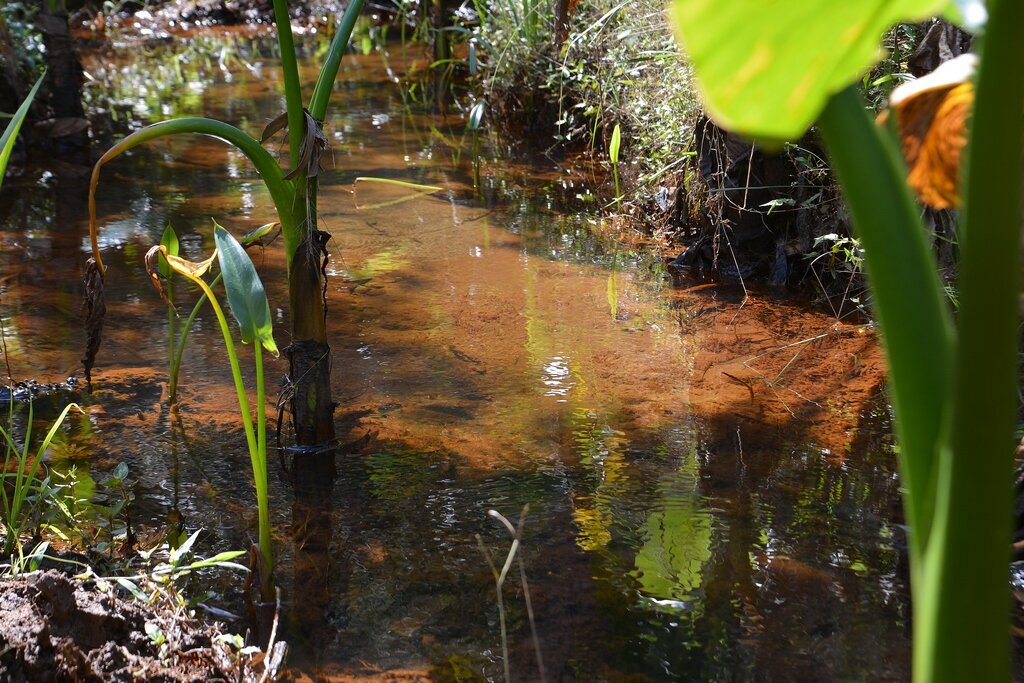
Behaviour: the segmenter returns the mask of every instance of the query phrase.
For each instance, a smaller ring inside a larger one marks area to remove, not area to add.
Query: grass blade
[[[9,159],[14,147],[14,143],[34,98],[45,77],[45,72],[37,81],[24,101],[15,113],[0,139],[0,186],[1,186]]]

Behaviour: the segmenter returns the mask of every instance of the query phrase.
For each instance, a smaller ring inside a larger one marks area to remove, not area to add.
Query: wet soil
[[[0,680],[16,683],[23,681],[129,682],[143,680],[156,682],[256,680],[256,676],[238,663],[227,645],[215,641],[222,631],[215,625],[201,623],[174,610],[154,608],[99,590],[95,583],[82,583],[56,571],[35,572],[0,581]],[[146,633],[161,633],[165,641],[160,644]]]

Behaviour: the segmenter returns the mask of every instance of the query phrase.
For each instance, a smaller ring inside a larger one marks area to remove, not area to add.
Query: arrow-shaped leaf
[[[239,324],[243,343],[253,343],[257,338],[264,348],[276,356],[278,352],[272,333],[272,320],[268,302],[264,288],[252,262],[238,241],[220,225],[215,222],[215,241],[221,270],[231,311]]]

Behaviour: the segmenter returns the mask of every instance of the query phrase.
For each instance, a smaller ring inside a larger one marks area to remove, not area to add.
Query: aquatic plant
[[[1024,138],[1024,84],[1018,73],[1024,62],[1024,45],[1018,37],[1024,22],[1024,4],[1010,0],[990,0],[963,164],[959,310],[954,322],[918,210],[910,194],[898,143],[890,129],[874,124],[854,84],[878,54],[877,38],[891,25],[961,8],[972,21],[985,15],[982,3],[921,0],[835,4],[732,2],[727,9],[698,0],[675,0],[672,6],[677,30],[697,73],[708,109],[724,126],[759,138],[796,139],[816,118],[837,175],[843,187],[861,243],[884,348],[888,357],[906,516],[909,523],[914,617],[914,678],[919,681],[1010,680],[1007,571],[1012,505],[1011,489],[1017,400],[1016,386],[1021,176],[1020,155]],[[939,126],[936,119],[916,120],[917,136],[904,145],[959,151],[962,141],[956,126]],[[964,100],[963,84],[952,84],[932,96],[929,116],[951,96]],[[925,170],[939,179],[942,169],[933,166]]]
[[[147,269],[154,285],[166,300],[166,292],[158,276],[161,256],[172,271],[190,280],[198,286],[214,311],[223,337],[234,382],[251,463],[257,497],[261,595],[266,599],[271,595],[273,559],[269,512],[269,498],[267,468],[266,397],[262,353],[264,349],[277,356],[278,352],[273,336],[270,310],[264,288],[252,263],[241,244],[226,230],[215,222],[214,234],[216,245],[214,253],[203,262],[195,263],[171,254],[167,246],[163,244],[152,247],[146,257]],[[254,428],[247,391],[243,380],[232,334],[222,308],[211,287],[202,279],[216,259],[219,263],[230,309],[238,324],[242,344],[253,344],[255,367],[256,395],[256,424]]]
[[[274,0],[273,5],[284,79],[286,112],[268,125],[259,140],[229,123],[201,117],[178,118],[153,124],[133,133],[109,149],[93,167],[89,202],[92,257],[87,273],[86,323],[89,341],[84,364],[89,379],[100,337],[104,312],[103,283],[106,273],[98,243],[95,196],[102,166],[122,153],[142,143],[166,136],[197,134],[214,136],[236,147],[254,164],[274,203],[283,234],[287,266],[292,342],[289,346],[292,418],[299,444],[325,443],[334,439],[333,410],[330,386],[330,348],[327,340],[324,262],[329,235],[317,229],[317,190],[321,159],[327,150],[327,139],[321,128],[341,60],[364,0],[352,0],[341,19],[326,55],[307,108],[303,104],[297,61],[286,0]],[[262,146],[273,134],[287,127],[290,172],[285,172],[271,153]]]
[[[176,398],[178,382],[182,366],[184,350],[194,322],[207,297],[203,293],[196,303],[187,319],[181,325],[177,321],[177,312],[170,306],[168,310],[168,340],[169,374],[168,388],[169,400],[173,402]],[[276,238],[280,231],[280,223],[274,222],[259,227],[242,236],[239,241],[243,248],[248,249],[254,246],[266,246]],[[173,270],[161,252],[158,259],[158,271],[166,284],[166,298],[173,302]],[[177,235],[169,223],[161,237],[161,244],[169,255],[178,256],[179,246]],[[210,284],[211,289],[217,287],[223,276],[219,273]]]
[[[0,426],[0,438],[3,442],[4,455],[3,469],[0,473],[0,521],[4,528],[2,553],[5,558],[13,552],[21,553],[21,539],[32,520],[34,511],[42,508],[49,504],[48,496],[42,494],[53,491],[46,478],[40,479],[43,457],[68,414],[74,409],[81,410],[78,405],[73,403],[66,406],[52,425],[33,456],[30,450],[33,416],[33,410],[30,402],[26,422],[25,433],[20,446],[15,438],[13,397],[9,406],[7,428]]]
[[[0,139],[0,187],[18,134],[28,112],[29,108],[45,77],[45,72],[36,82],[26,98],[12,117]]]

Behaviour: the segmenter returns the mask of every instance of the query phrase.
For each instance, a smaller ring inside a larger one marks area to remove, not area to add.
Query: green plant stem
[[[930,629],[929,638],[915,638],[915,681],[1004,681],[1011,680],[1008,623],[1010,600],[1007,577],[1011,533],[1013,441],[1016,413],[1021,174],[1021,152],[1024,147],[1024,80],[1020,77],[1024,62],[1024,4],[1016,0],[995,0],[988,2],[989,18],[983,43],[965,167],[963,226],[960,234],[958,352],[954,366],[951,456],[940,469],[934,543],[929,543],[924,570],[924,608],[918,611]]]
[[[281,55],[281,64],[285,89],[285,96],[288,125],[290,165],[293,169],[298,161],[305,130],[301,86],[298,73],[297,58],[286,0],[273,0],[273,4],[276,28]]]
[[[329,100],[342,58],[349,42],[357,20],[364,4],[364,0],[350,0],[349,4],[339,23],[316,83],[310,103],[309,110],[312,116],[318,121],[324,121]]]
[[[947,434],[954,339],[953,330],[927,237],[914,202],[906,188],[904,164],[892,139],[872,121],[857,90],[851,86],[831,98],[819,123],[835,171],[843,187],[856,229],[865,250],[865,268],[874,293],[874,306],[888,360],[902,475],[906,489],[904,499],[913,559],[920,559],[928,542],[934,510],[938,463]],[[912,563],[912,584],[919,584],[920,562]]]
[[[257,453],[250,452],[257,496],[259,527],[259,542],[263,564],[261,591],[264,599],[268,598],[271,592],[273,571],[271,547],[272,542],[270,530],[268,477],[267,468],[267,450],[265,392],[265,381],[262,355],[263,351],[261,342],[258,338],[253,343],[255,362],[257,397]]]
[[[170,370],[169,387],[169,398],[173,401],[176,396],[177,386],[183,359],[184,349],[195,319],[200,309],[208,298],[204,292],[193,308],[189,316],[181,328],[181,336],[176,347]],[[217,286],[222,279],[223,275],[219,272],[210,285],[211,289]],[[173,309],[170,314],[174,314]]]
[[[101,170],[103,165],[120,154],[145,142],[162,137],[189,133],[213,136],[232,144],[254,164],[270,194],[277,211],[284,235],[295,232],[295,225],[291,211],[294,192],[290,184],[284,180],[284,174],[274,157],[260,145],[259,141],[237,128],[226,123],[208,118],[195,117],[169,120],[148,126],[126,137],[104,154],[94,165],[90,182],[89,209],[91,245],[93,254],[101,273],[105,272],[98,243],[95,196]]]
[[[169,401],[173,402],[175,398],[176,388],[176,379],[175,361],[177,356],[175,339],[176,335],[176,313],[172,306],[168,306],[167,314],[168,318],[168,364],[169,376],[168,395]],[[167,297],[169,301],[174,301],[173,286],[172,282],[168,278],[167,287]]]

